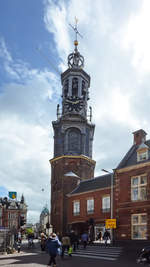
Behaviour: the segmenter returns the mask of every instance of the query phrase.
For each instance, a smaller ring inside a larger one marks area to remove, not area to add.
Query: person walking
[[[61,244],[61,243],[58,239],[55,233],[52,233],[48,239],[46,243],[46,251],[49,253],[50,257],[48,265],[49,266],[51,267],[51,264],[53,264],[53,267],[56,267],[56,257],[58,253],[58,248],[60,248]]]
[[[102,232],[100,230],[97,235],[97,240],[101,241],[102,239]]]
[[[62,238],[62,250],[61,257],[63,260],[64,257],[64,253],[66,249],[67,251],[68,252],[71,245],[70,238],[66,233]],[[70,253],[69,255],[71,255]]]
[[[69,236],[70,236],[70,241],[72,248],[73,246],[73,251],[76,251],[77,248],[78,238],[77,234],[73,231],[75,230],[72,230]]]
[[[44,233],[41,233],[41,250],[44,251],[45,249],[45,248],[47,237]]]
[[[17,249],[18,253],[20,253],[21,247],[21,240],[19,238],[16,244],[17,245]]]
[[[81,236],[81,240],[83,244],[83,248],[86,249],[87,244],[88,240],[88,235],[85,231]]]
[[[104,233],[103,238],[105,241],[105,247],[107,247],[107,241],[110,240],[110,234],[107,229],[106,229]]]

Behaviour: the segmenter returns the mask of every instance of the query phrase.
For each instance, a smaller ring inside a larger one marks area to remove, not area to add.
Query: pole
[[[113,173],[111,173],[111,219],[113,219]],[[113,245],[113,230],[111,227],[111,239]]]
[[[108,171],[104,169],[101,170],[103,171],[110,174],[111,176],[111,193],[110,195],[111,203],[110,207],[111,211],[110,209],[111,214],[110,215],[111,219],[113,219],[113,173],[111,173]],[[113,245],[113,229],[112,228],[110,229],[111,235],[111,242]]]

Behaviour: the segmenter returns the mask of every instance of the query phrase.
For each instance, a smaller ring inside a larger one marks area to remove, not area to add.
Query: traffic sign
[[[105,228],[108,229],[116,228],[116,219],[106,219],[105,224]]]

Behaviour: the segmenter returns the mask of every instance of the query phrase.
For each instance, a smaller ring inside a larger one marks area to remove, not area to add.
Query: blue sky
[[[150,42],[149,31],[150,19],[149,15],[150,9],[150,0],[128,0],[124,1],[108,0],[67,0],[57,0],[32,0],[28,1],[22,0],[1,0],[0,5],[0,15],[1,19],[0,28],[0,120],[1,129],[0,134],[1,165],[0,170],[0,195],[4,195],[8,191],[17,191],[18,199],[24,194],[29,209],[28,216],[29,221],[35,222],[39,220],[39,215],[44,205],[50,203],[50,166],[49,161],[53,156],[53,133],[51,122],[56,119],[56,105],[61,102],[61,86],[59,73],[67,69],[67,55],[73,51],[74,34],[68,23],[74,24],[74,17],[77,16],[79,20],[78,26],[83,38],[79,40],[79,50],[85,59],[85,71],[91,75],[90,99],[89,104],[93,109],[93,121],[96,125],[93,150],[93,158],[96,162],[95,176],[101,175],[101,168],[110,170],[116,167],[132,144],[133,140],[132,132],[142,128],[147,132],[147,139],[149,139],[150,128],[149,109],[150,92],[149,88],[150,80]],[[44,192],[40,189],[44,188]]]

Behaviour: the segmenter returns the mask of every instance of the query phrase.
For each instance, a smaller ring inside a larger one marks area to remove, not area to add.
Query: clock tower
[[[57,104],[57,120],[52,122],[54,133],[54,157],[50,160],[51,166],[51,223],[55,232],[59,232],[61,234],[68,230],[67,219],[67,194],[71,192],[76,187],[80,180],[93,178],[94,174],[95,162],[92,158],[92,151],[94,131],[95,126],[92,122],[92,110],[91,106],[88,113],[88,107],[90,80],[90,76],[83,70],[84,64],[84,57],[79,53],[78,48],[77,34],[79,34],[76,25],[74,29],[76,33],[76,39],[74,42],[75,47],[73,53],[69,54],[68,59],[68,69],[61,74],[62,94],[62,110],[60,113],[60,108]]]

